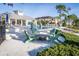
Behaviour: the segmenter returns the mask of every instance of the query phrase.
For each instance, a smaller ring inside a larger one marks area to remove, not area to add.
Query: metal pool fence
[[[1,25],[0,23],[0,45],[5,39],[5,25]]]

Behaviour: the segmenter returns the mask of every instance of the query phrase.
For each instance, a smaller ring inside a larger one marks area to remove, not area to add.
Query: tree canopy
[[[68,14],[68,19],[75,20],[77,19],[77,15],[73,14],[69,15]]]

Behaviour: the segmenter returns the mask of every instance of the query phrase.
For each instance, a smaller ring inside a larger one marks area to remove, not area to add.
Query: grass
[[[73,33],[68,33],[62,32],[66,39],[66,40],[70,40],[75,42],[79,42],[79,36],[72,34]]]
[[[75,27],[67,27],[71,29],[72,29],[73,32],[78,33],[79,33],[79,28]]]

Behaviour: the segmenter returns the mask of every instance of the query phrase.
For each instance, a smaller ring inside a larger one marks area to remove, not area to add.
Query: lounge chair
[[[56,31],[55,27],[54,29],[50,30],[50,34],[54,36],[55,36],[56,32]]]
[[[26,38],[24,42],[25,43],[26,42],[28,42],[34,39],[30,37],[26,31],[24,31]]]
[[[62,43],[65,41],[65,36],[59,32],[58,31],[57,29],[54,29],[50,31],[50,34],[48,38],[49,40],[50,41],[54,43],[59,43],[57,44]],[[62,40],[61,41],[61,39],[62,39]]]

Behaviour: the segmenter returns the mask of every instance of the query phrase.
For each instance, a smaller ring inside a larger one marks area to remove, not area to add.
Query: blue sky
[[[58,15],[57,11],[55,7],[55,6],[59,4],[60,3],[31,3],[21,4],[17,3],[16,5],[15,3],[13,7],[12,7],[5,5],[5,6],[2,4],[0,4],[0,13],[7,12],[12,12],[14,10],[19,10],[23,11],[26,16],[36,17],[45,16],[53,16],[53,17]],[[77,3],[68,3],[64,4],[66,7],[70,7],[71,9],[70,13],[73,14],[77,14],[75,15],[79,16],[79,4]],[[62,3],[61,2],[61,4],[62,4]]]

